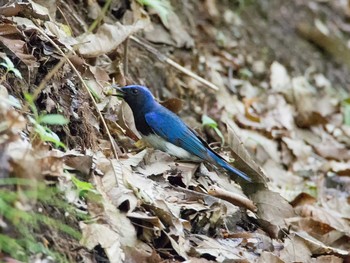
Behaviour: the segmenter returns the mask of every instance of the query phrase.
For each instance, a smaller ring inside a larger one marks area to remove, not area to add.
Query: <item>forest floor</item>
[[[48,0],[0,1],[0,262],[318,262],[350,262],[350,78],[350,2],[344,0],[324,1],[298,0],[294,1],[272,0],[231,1],[226,0],[180,1],[111,0],[101,1]],[[135,130],[131,110],[114,95],[112,85],[140,84],[147,86],[164,106],[179,114],[186,123],[203,137],[213,149],[251,177],[252,183],[241,182],[206,164],[185,162],[144,145]]]

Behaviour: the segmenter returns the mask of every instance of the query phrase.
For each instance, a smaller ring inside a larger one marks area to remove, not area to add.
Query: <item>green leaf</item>
[[[35,119],[38,119],[38,112],[36,106],[34,102],[34,99],[32,95],[28,93],[24,93],[24,97],[27,102],[28,102],[29,106],[31,109],[35,117]]]
[[[15,68],[15,67],[12,61],[6,56],[3,58],[5,61],[5,63],[0,63],[0,65],[6,68],[7,70],[6,74],[8,72],[13,72],[15,75],[17,77],[21,79],[22,79],[22,76],[19,70]]]
[[[218,124],[213,119],[206,115],[202,115],[202,125],[204,126],[208,126],[212,128],[217,128],[218,126]]]
[[[203,126],[207,126],[213,129],[216,133],[221,139],[221,144],[224,145],[225,141],[224,137],[222,133],[218,128],[218,126],[217,122],[208,116],[206,115],[202,115],[202,124]]]
[[[224,145],[225,143],[225,139],[222,133],[218,128],[214,128],[214,130],[221,139],[221,145]]]
[[[11,69],[15,68],[14,67],[14,65],[12,61],[6,56],[2,59],[4,59],[6,63],[8,68]]]
[[[1,64],[0,62],[0,65],[6,68],[7,69],[8,69],[8,65],[6,63],[2,62]]]
[[[34,119],[29,116],[28,117],[29,121],[35,126],[35,132],[37,132],[40,137],[41,140],[46,142],[50,142],[54,143],[56,147],[61,147],[65,149],[67,149],[67,148],[60,140],[56,133],[55,133],[47,127],[45,127],[40,124]]]
[[[154,10],[159,16],[163,24],[167,27],[169,26],[168,16],[172,11],[172,7],[169,1],[167,0],[136,0],[142,5],[144,5],[153,8]]]
[[[63,115],[59,114],[48,114],[44,115],[39,118],[39,122],[42,123],[52,125],[64,125],[69,123],[69,120],[64,117]]]
[[[16,76],[21,79],[22,79],[22,76],[19,70],[15,68],[9,70],[12,71],[15,75]]]
[[[91,183],[85,182],[78,179],[74,176],[72,176],[72,181],[75,185],[79,191],[79,192],[86,191],[94,191],[93,186]]]
[[[101,100],[100,96],[98,94],[95,90],[89,83],[85,81],[86,84],[91,93],[97,102],[100,102]]]
[[[24,97],[25,99],[29,104],[33,104],[34,103],[33,98],[33,96],[29,93],[24,93]]]

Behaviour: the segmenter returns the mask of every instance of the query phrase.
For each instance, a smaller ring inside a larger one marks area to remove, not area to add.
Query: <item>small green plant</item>
[[[50,207],[55,207],[56,210],[61,210],[63,215],[68,212],[71,216],[76,216],[77,213],[74,207],[66,203],[60,196],[59,190],[55,187],[49,187],[44,184],[39,182],[33,183],[33,179],[15,178],[5,178],[0,180],[0,217],[6,225],[9,231],[4,234],[0,234],[0,252],[3,252],[20,261],[29,262],[30,256],[37,254],[42,254],[52,258],[57,262],[70,262],[65,256],[55,250],[54,245],[51,248],[41,242],[43,236],[42,231],[43,227],[51,232],[61,233],[78,241],[81,237],[81,233],[63,222],[62,219],[52,218],[35,207],[30,211],[23,210],[18,204],[23,200],[37,200],[37,204]],[[13,191],[13,186],[21,186],[22,190],[19,192]]]
[[[225,141],[224,137],[221,131],[219,130],[218,125],[213,119],[206,115],[203,115],[202,118],[202,124],[205,128],[205,126],[212,128],[221,139],[221,144],[224,145]]]
[[[75,177],[76,176],[71,176],[72,181],[77,189],[77,190],[79,193],[80,196],[86,192],[92,192],[96,193],[96,191],[91,183],[82,181]]]
[[[67,148],[60,140],[56,133],[55,133],[49,128],[45,125],[64,125],[69,122],[63,115],[59,114],[39,114],[37,109],[32,95],[27,93],[23,95],[33,113],[33,118],[29,116],[28,118],[30,122],[34,125],[35,131],[40,137],[41,141],[50,142],[54,143],[56,147],[61,147],[65,149]]]
[[[22,79],[22,76],[19,70],[16,68],[15,67],[11,60],[6,56],[2,58],[6,61],[1,63],[0,64],[0,65],[6,69],[6,71],[2,79],[1,78],[1,82],[5,79],[7,74],[10,72],[14,73],[14,75],[20,79]]]
[[[169,26],[168,16],[173,10],[171,5],[169,1],[167,0],[137,0],[140,4],[154,9],[155,12],[157,13],[161,20],[163,24],[167,27]]]

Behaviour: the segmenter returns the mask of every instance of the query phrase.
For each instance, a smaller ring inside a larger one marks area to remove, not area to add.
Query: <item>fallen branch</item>
[[[227,201],[237,206],[246,208],[247,209],[253,212],[257,212],[257,208],[251,200],[242,196],[228,191],[221,188],[217,186],[214,185],[209,188],[208,193],[208,194]]]

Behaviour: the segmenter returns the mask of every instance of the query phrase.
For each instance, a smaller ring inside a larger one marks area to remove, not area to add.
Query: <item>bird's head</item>
[[[139,85],[128,85],[130,86],[125,86],[121,88],[116,88],[117,90],[117,94],[116,96],[123,98],[128,104],[132,110],[141,111],[147,110],[148,108],[152,107],[155,101],[153,96],[149,89],[143,86]]]

